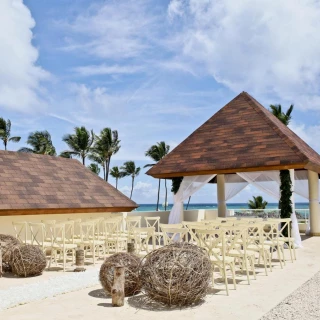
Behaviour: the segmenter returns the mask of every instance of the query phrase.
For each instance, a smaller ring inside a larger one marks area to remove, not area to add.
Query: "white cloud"
[[[69,24],[69,28],[75,37],[69,40],[68,45],[63,49],[72,51],[77,50],[83,50],[90,54],[103,58],[130,58],[138,56],[152,48],[151,43],[145,40],[153,38],[154,27],[156,23],[156,16],[148,13],[148,10],[152,10],[155,6],[150,4],[149,0],[133,0],[125,1],[121,0],[115,2],[111,1],[105,2],[99,6],[92,6],[86,13],[79,16]],[[85,35],[85,37],[74,38],[78,35]]]
[[[156,201],[157,189],[153,187],[151,183],[139,181],[135,184],[133,191],[133,198],[140,199],[145,199],[147,200],[152,199]],[[120,188],[119,189],[121,192],[128,196],[130,196],[131,188],[131,186],[127,186],[127,185]]]
[[[1,18],[0,21],[0,41],[1,45],[0,56],[0,106],[13,110],[23,111],[38,110],[44,107],[45,102],[41,98],[44,89],[41,86],[41,81],[48,78],[49,74],[39,66],[35,65],[38,58],[38,51],[32,44],[32,28],[36,25],[28,8],[23,4],[22,0],[1,0],[0,5]]]
[[[110,65],[102,64],[100,65],[94,65],[82,66],[75,68],[74,69],[75,72],[79,74],[84,76],[103,75],[127,74],[133,74],[144,71],[144,67],[140,66],[128,65]]]
[[[319,108],[320,72],[320,3],[316,1],[305,0],[297,1],[264,0],[260,1],[251,0],[237,1],[232,0],[218,1],[206,0],[202,1],[194,0],[182,1],[172,0],[168,8],[168,16],[171,20],[175,34],[173,43],[177,54],[180,53],[183,59],[190,58],[190,63],[195,69],[211,75],[219,82],[227,86],[237,93],[246,90],[255,94],[273,96],[296,102],[297,107],[303,108],[306,101],[311,108]]]
[[[312,147],[315,151],[320,152],[320,124],[316,125],[308,125],[301,123],[297,123],[296,121],[292,121],[290,125],[289,124],[290,129],[296,133],[299,137]]]

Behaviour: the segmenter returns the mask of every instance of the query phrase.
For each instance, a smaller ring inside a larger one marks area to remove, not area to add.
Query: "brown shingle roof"
[[[195,131],[163,159],[146,173],[156,178],[167,178],[181,176],[217,173],[228,173],[246,171],[275,170],[284,169],[310,169],[320,173],[320,157],[313,149],[246,92],[242,92]]]
[[[132,201],[112,186],[83,166],[79,161],[65,158],[14,152],[0,151],[0,215],[9,214],[62,213],[107,211],[130,211],[138,206]]]

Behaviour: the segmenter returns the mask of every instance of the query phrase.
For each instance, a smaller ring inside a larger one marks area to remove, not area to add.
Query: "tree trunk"
[[[109,157],[107,161],[107,165],[106,176],[106,181],[108,181],[109,171],[110,167],[111,157]]]
[[[116,178],[116,190],[118,187],[118,178]]]
[[[167,183],[165,178],[165,212],[167,209]]]
[[[132,187],[130,196],[130,200],[132,197],[133,190],[134,184],[134,177],[132,177]]]
[[[7,149],[7,142],[5,140],[4,145],[6,151]]]
[[[104,161],[102,165],[103,169],[103,178],[105,181],[106,177],[106,170]]]
[[[105,162],[106,169],[106,173],[105,180],[108,181],[108,172],[109,174],[108,170],[108,166],[109,168],[108,163],[108,158]]]
[[[160,188],[161,178],[160,180],[159,178],[158,189],[157,204],[156,211],[159,211],[159,202],[160,192]]]
[[[191,196],[189,196],[188,202],[186,207],[186,211],[187,210],[190,202]]]
[[[85,164],[85,158],[86,157],[82,156],[82,162],[84,166]]]
[[[112,294],[112,305],[115,307],[120,307],[124,305],[124,295],[125,275],[125,267],[123,266],[116,266],[114,270],[114,281],[111,292]]]

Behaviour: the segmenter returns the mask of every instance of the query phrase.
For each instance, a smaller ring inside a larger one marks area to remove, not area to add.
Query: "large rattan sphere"
[[[129,253],[116,253],[106,259],[102,265],[100,270],[100,274],[99,278],[102,286],[107,293],[111,294],[111,289],[113,285],[114,279],[114,266],[125,266],[125,296],[131,296],[139,292],[141,288],[139,277],[139,272],[140,258],[133,254]]]
[[[143,259],[140,270],[140,277],[142,284],[142,289],[148,298],[162,304],[172,306],[182,306],[191,305],[199,302],[207,293],[212,275],[212,265],[208,255],[203,248],[187,243],[182,242],[169,245],[158,249],[151,252]]]
[[[10,262],[12,258],[13,249],[20,245],[20,241],[14,237],[10,235],[0,234],[1,251],[2,257],[3,271],[5,272],[9,272],[11,271]]]
[[[21,277],[28,277],[40,275],[46,267],[46,263],[47,263],[45,254],[43,252],[39,247],[31,245],[20,245],[13,250],[13,257],[10,264],[12,268],[12,272],[17,275]]]

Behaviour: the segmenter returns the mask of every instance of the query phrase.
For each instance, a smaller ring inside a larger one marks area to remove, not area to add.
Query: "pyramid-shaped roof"
[[[77,160],[51,156],[5,151],[0,151],[0,215],[42,214],[53,213],[117,212],[126,211],[130,211],[137,207],[137,204],[85,167]]]
[[[313,149],[258,102],[246,92],[242,92],[195,131],[163,159],[146,173],[156,178],[167,178],[192,175],[217,174],[251,171],[280,170],[285,169],[309,169],[320,173],[320,156]]]

